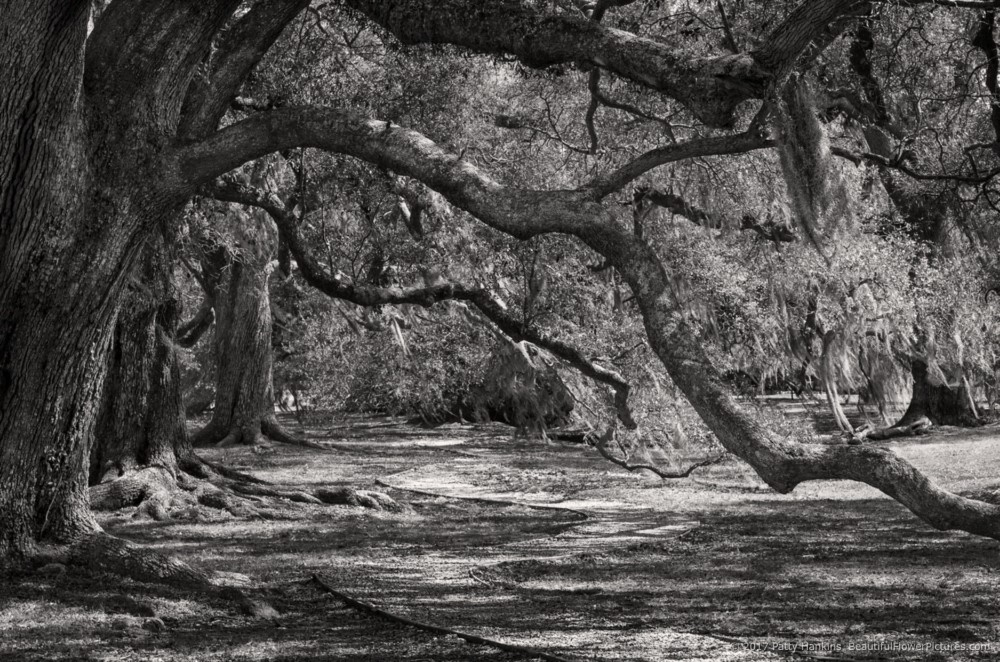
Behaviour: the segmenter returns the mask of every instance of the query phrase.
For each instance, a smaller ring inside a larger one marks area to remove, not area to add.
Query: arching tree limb
[[[214,319],[214,308],[211,299],[206,296],[194,317],[190,320],[179,326],[177,330],[176,341],[179,346],[186,348],[190,348],[194,346],[211,326]]]
[[[215,130],[223,115],[230,106],[247,76],[276,40],[287,24],[309,4],[308,0],[259,0],[246,14],[220,36],[214,53],[210,61],[210,71],[192,84],[184,103],[182,120],[177,134],[186,138],[203,136]]]
[[[201,141],[181,146],[173,154],[178,175],[197,189],[244,163],[275,151],[300,146],[308,146],[350,155],[412,177],[437,190],[457,188],[454,194],[464,196],[467,205],[485,203],[491,193],[501,186],[477,167],[443,150],[420,133],[389,123],[370,119],[353,111],[316,107],[285,107],[261,112],[227,127]],[[572,212],[574,205],[593,203],[620,189],[650,170],[668,163],[701,156],[742,153],[773,146],[773,142],[761,135],[762,122],[756,120],[749,130],[740,134],[698,138],[651,150],[612,172],[597,177],[576,191],[539,192],[525,189],[512,197],[509,190],[494,202],[508,204],[512,202],[544,206],[545,223],[537,223],[515,235],[522,238],[548,232],[567,231],[580,222],[581,216]],[[474,196],[467,196],[474,189],[479,193]]]
[[[676,143],[650,150],[623,165],[616,170],[596,177],[581,189],[589,193],[594,199],[599,200],[619,190],[647,172],[665,164],[702,156],[733,154],[738,154],[771,147],[776,144],[765,136],[759,125],[752,125],[750,129],[740,134],[703,137]]]
[[[766,38],[758,52],[692,58],[683,49],[600,24],[583,16],[548,15],[518,0],[501,0],[489,3],[467,0],[386,2],[377,0],[346,0],[347,4],[391,32],[404,43],[449,43],[480,52],[511,54],[532,68],[570,62],[586,62],[663,93],[688,107],[697,117],[710,126],[731,126],[736,106],[744,100],[763,97],[772,81],[787,74],[803,51],[833,23],[864,3],[857,0],[811,0],[804,2]]]
[[[267,123],[251,125],[265,134],[255,135],[244,128],[226,129],[206,141],[182,151],[181,158],[196,178],[219,174],[266,149],[298,139],[304,144],[338,150],[421,180],[458,207],[468,211],[493,228],[520,239],[556,231],[576,237],[606,258],[629,282],[642,313],[649,342],[673,380],[726,449],[750,464],[773,489],[786,494],[802,481],[820,479],[849,479],[867,483],[902,503],[925,521],[940,529],[958,529],[1000,539],[1000,507],[956,495],[942,489],[905,460],[887,449],[858,446],[824,446],[801,444],[771,433],[741,404],[707,356],[696,331],[685,325],[671,298],[667,272],[654,250],[615,222],[610,212],[582,191],[533,191],[504,187],[472,165],[447,152],[416,132],[340,114],[326,125],[331,134],[325,135],[319,119],[307,111],[302,118],[306,126],[274,126],[269,130],[281,138],[269,136]]]
[[[611,386],[615,392],[615,403],[619,418],[626,427],[633,429],[637,426],[628,403],[630,385],[618,372],[594,363],[575,347],[540,330],[529,326],[514,317],[485,289],[461,283],[445,282],[433,286],[401,287],[382,287],[353,284],[334,276],[330,276],[309,251],[298,232],[294,215],[278,196],[250,186],[228,182],[219,182],[205,189],[206,193],[222,201],[242,203],[264,209],[275,221],[282,239],[294,257],[304,278],[312,285],[329,296],[364,306],[387,304],[414,304],[428,307],[443,300],[458,300],[470,303],[504,333],[516,341],[526,340],[553,353],[595,381]]]

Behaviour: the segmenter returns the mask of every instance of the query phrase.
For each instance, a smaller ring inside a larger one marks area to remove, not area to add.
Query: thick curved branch
[[[455,192],[450,199],[452,203],[479,217],[504,215],[508,220],[507,231],[521,239],[551,231],[577,234],[583,219],[594,219],[602,208],[594,203],[623,187],[650,170],[668,163],[701,156],[742,153],[773,146],[773,142],[762,135],[761,122],[755,120],[746,133],[700,138],[651,150],[613,172],[597,177],[577,191],[541,191],[505,189],[477,167],[442,149],[420,133],[345,110],[313,107],[287,107],[261,112],[225,128],[202,141],[184,146],[177,151],[178,166],[183,176],[195,187],[207,184],[235,167],[266,154],[288,148],[307,146],[350,155],[419,180],[435,190]],[[508,222],[527,217],[535,219],[530,225],[511,226]],[[589,207],[583,214],[579,208],[581,203]],[[534,208],[537,218],[525,213]]]
[[[686,218],[696,225],[706,228],[715,229],[721,227],[721,223],[707,212],[689,203],[684,199],[672,193],[660,191],[647,187],[636,190],[634,202],[638,204],[646,203],[666,209],[672,213]]]
[[[653,248],[616,223],[610,212],[584,191],[527,191],[503,186],[472,165],[441,149],[420,134],[348,114],[302,109],[269,111],[222,130],[203,142],[179,151],[179,167],[197,182],[199,178],[221,174],[243,162],[280,148],[306,144],[346,153],[419,180],[493,228],[520,239],[552,231],[575,236],[607,259],[628,282],[640,307],[650,344],[679,388],[726,449],[749,463],[773,489],[786,494],[802,481],[818,479],[847,479],[865,482],[896,499],[920,517],[939,529],[959,529],[1000,539],[1000,507],[958,496],[940,488],[905,460],[886,449],[857,446],[822,446],[802,444],[771,433],[739,402],[707,354],[698,333],[686,325],[676,309],[667,272]],[[402,299],[417,303],[427,298],[402,292]],[[456,286],[447,284],[452,297]]]
[[[442,194],[454,205],[494,225],[497,229],[522,239],[553,232],[590,237],[602,246],[620,241],[612,215],[596,200],[592,191],[539,191],[504,187],[474,165],[443,149],[421,134],[389,123],[369,119],[354,112],[320,108],[296,108],[288,107],[259,113],[225,128],[202,141],[179,147],[174,154],[178,178],[186,180],[193,191],[246,162],[275,151],[298,146],[314,147],[349,155],[418,180]]]
[[[600,199],[620,189],[652,169],[672,162],[705,156],[728,154],[738,154],[773,147],[775,143],[762,134],[757,128],[753,128],[741,134],[704,137],[672,144],[648,151],[614,171],[597,177],[585,186],[583,190],[589,191],[596,199]]]
[[[404,287],[383,287],[354,284],[335,276],[330,276],[310,253],[298,232],[297,220],[278,196],[253,187],[229,182],[222,182],[206,187],[205,193],[219,200],[249,205],[263,209],[275,220],[282,240],[295,258],[302,276],[312,285],[329,296],[363,306],[390,304],[413,304],[429,307],[444,300],[457,300],[469,303],[514,341],[527,341],[549,351],[595,381],[609,385],[615,392],[615,402],[619,418],[626,427],[633,429],[637,426],[628,404],[630,385],[619,373],[594,363],[575,347],[540,330],[530,327],[514,317],[485,289],[461,283],[445,282],[430,286]]]
[[[204,136],[215,129],[248,75],[276,40],[287,24],[309,4],[309,0],[260,0],[230,28],[221,35],[211,59],[209,73],[192,84],[185,102],[179,135],[186,137]]]
[[[681,197],[671,193],[645,187],[637,190],[634,197],[634,204],[650,204],[666,209],[672,213],[686,218],[694,224],[704,228],[715,229],[723,227],[723,221],[687,201]],[[798,239],[793,232],[785,226],[776,224],[772,222],[762,223],[750,214],[744,214],[741,220],[740,229],[754,231],[764,238],[777,243],[781,242],[786,243],[794,242]]]
[[[582,16],[543,14],[522,0],[497,0],[487,3],[476,0],[404,0],[389,2],[382,0],[345,0],[346,4],[366,15],[405,43],[449,43],[480,52],[514,55],[529,66],[541,67],[570,62],[582,62],[595,65],[678,100],[709,126],[731,126],[736,106],[746,99],[763,97],[773,79],[788,74],[800,54],[832,23],[864,3],[854,0],[810,0],[802,4],[765,41],[758,53],[725,54],[713,57],[692,57],[681,48],[599,24]]]

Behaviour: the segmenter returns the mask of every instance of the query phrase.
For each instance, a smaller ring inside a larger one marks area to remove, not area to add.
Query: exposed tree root
[[[224,585],[219,578],[213,577],[175,557],[157,552],[105,533],[98,533],[84,536],[68,546],[42,549],[33,559],[35,565],[47,572],[46,568],[58,568],[59,575],[66,571],[66,567],[79,568],[90,572],[111,574],[146,583],[162,584],[198,591],[225,601],[235,603],[241,613],[257,618],[275,619],[279,617],[278,612],[263,599],[236,587]]]
[[[211,586],[211,582],[207,574],[174,557],[161,554],[107,534],[96,534],[85,537],[70,547],[67,560],[69,565],[83,567],[92,571],[109,573],[124,576],[141,582],[160,583],[185,587],[207,588]]]
[[[176,518],[198,518],[200,506],[226,511],[236,517],[251,518],[257,517],[270,518],[275,516],[273,507],[282,502],[302,503],[317,505],[345,505],[362,507],[378,511],[400,512],[406,510],[406,506],[381,493],[344,487],[324,487],[307,490],[270,484],[266,481],[204,461],[193,453],[178,460],[180,470],[175,474],[163,467],[147,467],[130,472],[90,488],[91,505],[94,510],[108,511],[136,507],[135,516],[147,516],[157,520]]]
[[[274,415],[262,417],[257,423],[260,435],[254,429],[254,425],[241,426],[237,425],[227,426],[219,424],[214,420],[193,435],[191,444],[195,446],[207,446],[226,447],[240,445],[255,445],[260,443],[262,437],[283,444],[298,446],[324,451],[329,451],[332,447],[314,442],[293,433],[280,424]]]
[[[305,447],[325,451],[331,450],[328,447],[293,434],[284,428],[274,417],[262,419],[261,426],[262,433],[268,438],[276,442]]]
[[[724,452],[713,458],[709,458],[694,463],[685,469],[672,472],[665,471],[651,464],[637,464],[629,462],[628,453],[616,436],[617,425],[612,424],[604,434],[599,436],[593,433],[589,434],[585,439],[585,443],[595,448],[602,457],[616,465],[631,472],[645,470],[653,473],[663,480],[689,478],[694,471],[700,468],[717,464],[727,457],[728,453]],[[605,444],[614,439],[623,455],[622,459],[614,457]]]
[[[614,457],[601,442],[597,441],[592,445],[601,456],[614,464],[631,472],[645,470],[653,473],[660,478],[665,480],[672,479],[681,479],[690,477],[694,471],[700,468],[717,464],[727,457],[728,453],[722,453],[717,456],[693,463],[685,469],[671,472],[665,471],[652,464],[640,464],[630,463],[627,458],[621,459]]]
[[[866,426],[854,431],[848,443],[859,444],[867,440],[877,441],[928,434],[934,426],[930,419],[924,415],[914,420],[907,422],[905,420],[894,426],[878,429]]]
[[[434,625],[417,621],[385,611],[371,604],[359,600],[337,590],[314,573],[312,580],[320,589],[336,598],[347,605],[359,611],[390,621],[440,635],[446,635],[455,636],[468,642],[494,648],[519,655],[531,659],[541,659],[551,662],[572,662],[567,658],[527,647],[506,643],[472,634],[465,633],[441,626]]]

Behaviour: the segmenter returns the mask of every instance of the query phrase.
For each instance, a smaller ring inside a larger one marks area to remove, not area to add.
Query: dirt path
[[[894,503],[863,486],[844,483],[809,483],[788,497],[768,493],[748,470],[735,463],[708,468],[689,479],[667,482],[621,471],[587,449],[512,439],[505,428],[451,426],[429,431],[386,421],[356,421],[333,430],[312,430],[309,435],[349,450],[330,454],[282,447],[262,456],[239,448],[212,451],[211,458],[276,482],[312,486],[346,483],[370,490],[385,482],[414,507],[409,514],[373,514],[350,508],[304,506],[284,519],[146,522],[119,517],[105,520],[110,530],[212,569],[244,573],[258,582],[283,617],[275,624],[250,620],[224,605],[149,586],[36,575],[20,578],[0,598],[0,659],[184,660],[514,660],[516,655],[393,624],[348,607],[307,582],[315,572],[337,589],[400,616],[552,653],[572,660],[993,659],[1000,630],[1000,558],[996,542],[930,530]],[[900,447],[903,454],[953,488],[981,488],[1000,479],[1000,444],[994,432],[948,436]],[[124,594],[155,611],[165,629],[147,631],[141,611],[120,606]]]

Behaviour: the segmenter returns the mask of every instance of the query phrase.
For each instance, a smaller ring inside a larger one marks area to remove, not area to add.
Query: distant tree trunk
[[[157,236],[147,243],[140,269],[134,275],[135,286],[129,291],[115,327],[103,401],[90,457],[91,502],[95,509],[113,509],[143,503],[145,510],[159,520],[166,516],[179,472],[179,458],[190,460],[191,448],[188,439],[180,390],[180,376],[175,339],[180,308],[173,280],[172,261],[162,238]]]
[[[911,364],[911,373],[913,380],[913,390],[909,405],[901,419],[894,427],[908,427],[925,418],[935,425],[969,426],[977,424],[977,415],[972,405],[972,399],[965,381],[954,388],[946,384],[933,383],[929,377],[927,363],[920,359],[912,359]]]
[[[281,442],[299,444],[304,442],[280,426],[275,415],[272,376],[272,325],[269,285],[277,243],[276,231],[269,217],[263,212],[256,210],[248,213],[233,205],[232,212],[242,217],[235,225],[240,235],[240,249],[231,255],[227,265],[207,279],[218,290],[212,294],[216,308],[216,322],[214,344],[216,363],[216,383],[215,404],[212,420],[192,438],[195,445],[211,444],[226,445],[259,443],[262,435]]]
[[[400,505],[381,493],[338,487],[322,487],[308,492],[268,484],[256,478],[206,462],[196,455],[188,437],[181,393],[177,338],[180,308],[173,273],[173,242],[157,236],[146,245],[141,267],[133,275],[134,287],[129,291],[115,327],[103,403],[91,454],[90,477],[90,505],[96,510],[114,510],[137,506],[137,512],[159,520],[191,514],[200,506],[223,510],[240,517],[259,516],[264,497],[283,502],[346,504],[377,509],[399,509]],[[228,325],[237,324],[242,317],[232,315],[230,307],[246,310],[252,306],[240,304],[238,299],[221,306],[220,316]],[[235,292],[254,302],[256,298],[248,296],[237,267],[233,274]],[[240,349],[251,351],[258,345],[240,341],[230,348],[229,359]],[[249,362],[263,361],[266,369],[271,354],[258,352]],[[244,370],[241,377],[259,385]],[[256,424],[261,425],[259,409],[250,409],[257,414]],[[224,339],[241,334],[225,333]]]
[[[847,417],[841,405],[837,388],[837,376],[835,351],[836,331],[827,331],[823,337],[822,360],[822,370],[823,382],[829,405],[835,421],[839,429],[844,432],[849,433],[853,431],[853,427]]]

